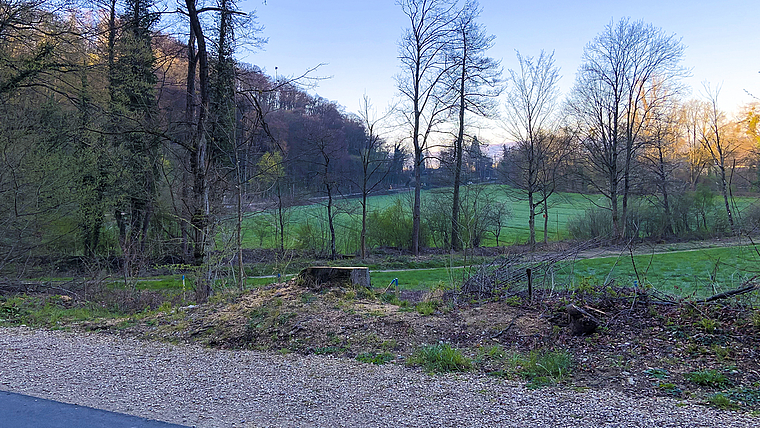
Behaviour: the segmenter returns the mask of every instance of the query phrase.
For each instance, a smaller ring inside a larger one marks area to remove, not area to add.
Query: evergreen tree
[[[114,45],[114,60],[110,75],[111,112],[114,135],[112,140],[116,154],[121,163],[118,171],[115,216],[118,224],[120,241],[127,265],[135,258],[145,253],[150,221],[155,209],[155,200],[157,188],[157,167],[159,143],[156,130],[157,107],[156,94],[155,58],[152,47],[152,28],[157,20],[157,15],[151,11],[153,5],[151,0],[127,0],[125,13],[121,16],[122,26]]]

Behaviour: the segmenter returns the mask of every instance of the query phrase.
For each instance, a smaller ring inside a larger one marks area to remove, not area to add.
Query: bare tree
[[[720,181],[719,185],[724,202],[728,221],[733,233],[735,230],[734,218],[730,202],[730,185],[727,174],[729,167],[732,171],[736,163],[735,154],[737,147],[737,142],[729,138],[728,131],[730,124],[727,120],[725,114],[718,107],[718,98],[721,87],[714,88],[705,82],[704,89],[708,104],[704,124],[700,131],[700,140],[703,147],[709,154],[713,165],[717,170]]]
[[[646,131],[642,136],[645,142],[640,158],[640,162],[647,173],[645,177],[652,177],[646,181],[655,186],[649,190],[657,195],[664,219],[663,230],[658,232],[667,236],[672,236],[676,234],[675,223],[671,207],[671,198],[676,186],[674,174],[681,164],[679,143],[681,127],[680,127],[678,110],[680,106],[676,103],[663,104],[650,115],[650,122],[646,127]]]
[[[696,190],[701,177],[707,168],[709,161],[709,155],[706,151],[700,140],[704,121],[704,117],[709,107],[705,101],[693,99],[683,104],[679,115],[681,128],[680,135],[682,139],[684,147],[686,164],[688,175],[688,182],[692,191]]]
[[[460,200],[460,190],[462,170],[463,148],[466,128],[465,113],[469,112],[482,117],[491,117],[495,114],[496,98],[501,92],[500,81],[501,71],[500,62],[486,56],[486,51],[492,47],[495,36],[487,35],[483,26],[476,22],[482,10],[476,0],[467,0],[464,5],[462,12],[454,22],[454,30],[448,52],[449,60],[454,66],[448,76],[447,82],[453,89],[453,101],[452,112],[456,114],[458,122],[457,134],[454,142],[453,195],[452,204],[451,241],[452,249],[459,251],[462,247],[459,222]]]
[[[684,54],[684,47],[674,35],[667,35],[661,29],[640,21],[634,21],[624,18],[616,24],[611,23],[584,49],[583,60],[568,104],[583,132],[583,145],[591,172],[589,183],[608,199],[615,236],[621,237],[625,235],[626,214],[631,183],[631,165],[641,144],[640,133],[653,109],[664,100],[654,96],[652,92],[656,86],[665,85],[676,87],[681,77],[687,74],[680,64]],[[618,211],[618,200],[622,196],[622,210]],[[670,95],[677,91],[666,91]]]
[[[366,258],[367,212],[367,199],[370,193],[374,191],[379,186],[390,171],[391,163],[387,155],[382,149],[384,141],[379,132],[380,123],[387,117],[388,113],[380,118],[376,117],[368,96],[364,95],[361,102],[359,116],[365,131],[366,135],[361,145],[360,155],[362,171],[360,186],[362,197],[361,201],[362,211],[362,224],[360,238],[360,249],[362,258]]]
[[[410,127],[410,136],[413,147],[415,190],[413,210],[412,245],[411,251],[415,255],[419,255],[421,215],[421,175],[431,134],[441,122],[448,108],[441,95],[445,88],[442,81],[452,67],[446,60],[445,49],[452,33],[452,24],[457,17],[455,8],[456,2],[449,0],[398,0],[397,3],[409,20],[410,25],[399,43],[399,55],[402,65],[402,74],[397,77],[397,86],[407,105],[402,112],[404,119]]]
[[[517,53],[520,70],[509,70],[509,89],[506,104],[507,116],[506,127],[516,144],[506,152],[503,161],[512,164],[506,169],[511,172],[505,175],[506,182],[520,192],[522,198],[527,199],[529,210],[529,245],[535,246],[535,220],[537,208],[544,206],[544,217],[548,219],[548,199],[554,191],[556,172],[564,154],[567,140],[558,137],[555,113],[558,93],[559,70],[554,64],[553,54],[548,54],[542,51],[538,58],[524,57]],[[549,239],[545,227],[545,241]]]

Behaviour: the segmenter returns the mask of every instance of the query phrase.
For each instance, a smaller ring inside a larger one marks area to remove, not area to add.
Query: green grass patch
[[[554,384],[566,378],[571,374],[573,365],[572,355],[565,351],[532,351],[526,355],[518,356],[515,363],[519,364],[518,372],[524,379],[528,381],[530,386],[537,387]]]
[[[357,355],[355,359],[361,362],[374,364],[379,365],[385,364],[395,359],[394,355],[388,352],[383,352],[379,353],[375,352],[368,352]]]
[[[400,300],[396,294],[392,293],[385,293],[380,296],[380,300],[385,303],[391,304],[403,308],[409,308],[411,303],[407,300]]]
[[[707,397],[707,403],[711,405],[720,409],[727,410],[735,410],[739,408],[739,405],[729,398],[726,394],[720,392],[711,395]]]
[[[686,379],[698,385],[716,388],[720,388],[728,386],[731,384],[730,380],[722,373],[714,369],[710,369],[708,370],[704,370],[691,372],[685,375]]]
[[[40,296],[19,295],[7,298],[0,296],[0,325],[19,325],[23,324],[36,327],[56,328],[61,325],[73,322],[78,322],[102,318],[116,318],[126,315],[116,309],[92,302],[76,302],[67,296]]]
[[[440,302],[431,300],[432,301],[427,301],[418,303],[415,307],[416,311],[423,316],[427,316],[431,315],[437,311],[439,306],[440,306]]]
[[[523,379],[528,382],[528,387],[535,388],[555,384],[570,376],[574,365],[572,356],[568,351],[554,350],[535,350],[528,353],[508,352],[498,345],[480,348],[475,362],[480,366],[488,369],[489,375],[494,376]]]
[[[427,345],[422,347],[417,351],[407,360],[409,364],[420,366],[428,373],[463,372],[470,370],[473,362],[458,349],[451,347],[451,345],[445,344]]]

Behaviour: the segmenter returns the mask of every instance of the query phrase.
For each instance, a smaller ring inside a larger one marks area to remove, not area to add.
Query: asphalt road
[[[134,416],[117,413],[86,407],[68,404],[4,391],[0,391],[0,428],[190,428],[184,426],[146,419]]]

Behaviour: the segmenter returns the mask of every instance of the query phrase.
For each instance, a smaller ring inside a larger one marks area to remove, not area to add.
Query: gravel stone
[[[137,340],[99,333],[76,333],[15,328],[0,328],[0,390],[8,391],[174,423],[200,427],[523,427],[758,427],[760,420],[755,417],[661,397],[635,398],[609,390],[576,391],[565,388],[526,389],[522,384],[473,374],[429,375],[402,365],[390,364],[379,366],[326,356],[281,355],[267,352],[222,350]]]

